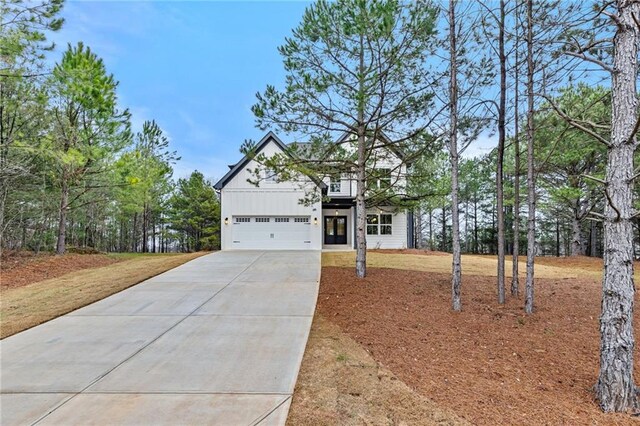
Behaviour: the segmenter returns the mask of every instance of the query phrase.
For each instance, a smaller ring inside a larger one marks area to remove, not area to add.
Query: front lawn
[[[177,254],[115,255],[81,255],[47,256],[29,261],[2,271],[2,292],[0,306],[0,339],[42,323],[104,298],[207,253]]]

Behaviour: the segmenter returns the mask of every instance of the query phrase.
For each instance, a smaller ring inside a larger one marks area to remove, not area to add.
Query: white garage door
[[[239,249],[299,249],[310,248],[311,244],[310,237],[310,217],[260,217],[234,216],[232,227],[232,248]]]

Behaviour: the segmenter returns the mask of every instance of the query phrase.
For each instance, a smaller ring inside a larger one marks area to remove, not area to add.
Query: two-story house
[[[254,171],[262,168],[255,160],[246,156],[231,167],[227,174],[214,185],[221,197],[221,246],[223,250],[234,249],[351,249],[355,248],[356,220],[355,196],[356,192],[356,181],[349,175],[330,177],[320,181],[303,175],[297,181],[281,180],[267,170],[257,186],[251,182],[255,180]],[[383,204],[367,207],[367,218],[366,235],[368,248],[413,248],[413,219],[410,212],[394,207],[388,207]],[[406,168],[401,155],[382,148],[374,161],[378,177],[373,184],[383,189],[386,185],[402,186]],[[267,157],[287,151],[287,146],[274,134],[270,132],[256,144],[255,155],[262,154]],[[305,194],[317,194],[313,203],[300,203]]]

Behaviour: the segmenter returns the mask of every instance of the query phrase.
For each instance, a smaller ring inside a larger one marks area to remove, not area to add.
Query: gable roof
[[[242,170],[243,170],[252,159],[253,158],[246,155],[235,165],[229,165],[230,169],[214,186],[215,189],[220,190]],[[263,148],[267,146],[270,142],[274,142],[282,151],[289,155],[286,145],[270,130],[256,145],[254,149],[254,155],[258,155]],[[310,176],[311,180],[322,188],[326,186],[325,184],[317,179]]]
[[[243,169],[253,159],[246,154],[241,160],[234,165],[229,165],[230,170],[214,185],[215,189],[220,190]],[[274,142],[286,155],[291,155],[286,144],[271,131],[269,131],[256,145],[254,149],[254,154],[258,155],[263,148],[270,142]],[[402,161],[406,161],[406,155],[400,148],[390,144],[387,148]],[[309,178],[321,188],[325,188],[326,184],[316,177],[310,175]],[[304,150],[310,143],[300,142],[292,142],[290,146],[298,146]],[[337,141],[338,143],[343,142],[352,134],[346,131]],[[379,137],[387,143],[391,141],[381,132]]]
[[[230,169],[214,186],[214,188],[220,190],[248,164],[253,159],[246,155],[234,165],[229,165]],[[286,146],[273,132],[269,131],[256,145],[254,150],[256,155],[270,142],[272,141],[284,151],[286,150]]]
[[[384,134],[381,130],[378,136],[379,138],[388,145],[386,148],[397,157],[402,161],[405,162],[407,156],[405,152],[399,147],[392,144],[390,139]],[[341,143],[346,141],[351,136],[355,136],[350,132],[346,131],[338,138],[337,143]],[[371,145],[375,142],[371,141]]]

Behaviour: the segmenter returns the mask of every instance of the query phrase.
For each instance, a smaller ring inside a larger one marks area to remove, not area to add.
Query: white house
[[[263,167],[254,160],[246,156],[231,167],[227,174],[214,185],[220,193],[221,207],[221,246],[222,250],[239,249],[355,249],[355,201],[356,187],[355,180],[348,176],[317,181],[305,176],[296,181],[281,181],[266,171],[258,186],[248,180],[256,180],[253,171]],[[413,248],[413,220],[410,212],[382,206],[367,209],[367,248]],[[393,170],[398,176],[381,177],[381,181],[393,179],[395,183],[405,177],[406,167],[400,156],[381,153],[374,166],[382,171]],[[268,157],[286,150],[286,146],[274,133],[270,132],[256,144],[256,155],[263,154]],[[315,193],[317,202],[307,206],[301,202],[305,195]]]

